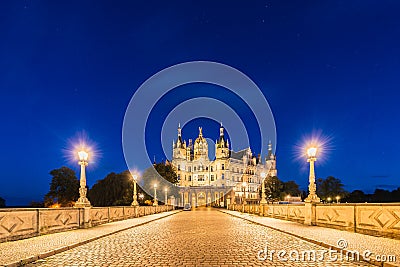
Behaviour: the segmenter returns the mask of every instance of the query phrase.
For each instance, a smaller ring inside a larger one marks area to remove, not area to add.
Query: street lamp
[[[157,195],[157,184],[154,184],[154,201],[153,206],[158,206]]]
[[[242,183],[243,190],[244,194],[243,192],[243,205],[244,205],[248,204],[246,202],[246,191],[247,183],[245,182]]]
[[[233,192],[233,199],[232,204],[234,204],[235,206],[236,202],[236,185],[232,188]]]
[[[339,203],[340,197],[341,196],[336,196],[336,200],[338,204]]]
[[[134,206],[135,207],[139,205],[139,204],[137,200],[137,186],[136,188],[137,180],[137,175],[133,175],[132,178],[133,178],[134,186],[133,199],[133,203],[132,201],[131,206]]]
[[[317,196],[316,191],[315,176],[314,163],[317,159],[316,157],[317,151],[317,147],[311,147],[307,149],[308,160],[307,160],[310,164],[309,184],[309,194],[307,198],[306,197],[305,202],[316,202],[316,203],[320,202],[320,198]]]
[[[330,203],[332,199],[330,198],[332,197],[328,197],[327,200],[328,203]]]
[[[262,183],[262,197],[260,203],[261,204],[267,204],[265,190],[265,183],[266,173],[264,172],[261,173]]]
[[[75,207],[81,208],[82,207],[90,207],[91,205],[89,201],[86,196],[87,194],[86,182],[86,178],[85,169],[88,164],[88,159],[89,155],[87,151],[82,150],[78,152],[78,155],[79,159],[78,163],[81,167],[80,180],[80,185],[79,192],[80,196],[76,203],[75,202]]]
[[[168,189],[166,186],[165,191],[165,205],[168,205],[168,202],[167,204],[168,200]]]

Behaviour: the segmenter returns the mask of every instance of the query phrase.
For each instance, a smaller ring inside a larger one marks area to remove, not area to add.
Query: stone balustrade
[[[286,220],[295,221],[300,223],[344,230],[371,235],[388,237],[400,239],[400,203],[362,203],[316,204],[278,204],[256,205],[248,205],[232,204],[228,206],[228,209],[243,212],[256,214],[264,216]]]
[[[169,205],[161,205],[159,206],[145,206],[133,207],[129,206],[107,207],[75,208],[42,208],[38,209],[32,208],[0,209],[0,242],[10,241],[46,234],[65,231],[73,229],[86,228],[110,222],[138,217],[173,210],[173,206]]]

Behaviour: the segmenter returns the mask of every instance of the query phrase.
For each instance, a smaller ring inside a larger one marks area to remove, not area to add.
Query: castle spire
[[[181,137],[181,127],[179,122],[178,127],[178,137]]]
[[[204,136],[202,134],[202,127],[199,127],[199,137],[200,137]]]
[[[272,144],[271,140],[269,140],[268,147],[268,158],[272,158],[271,157],[273,153],[272,152]]]

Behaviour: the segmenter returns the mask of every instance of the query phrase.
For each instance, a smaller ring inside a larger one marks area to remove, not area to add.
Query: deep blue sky
[[[195,1],[145,1],[139,5],[134,1],[0,1],[0,73],[1,147],[2,151],[1,162],[0,194],[10,205],[27,204],[32,200],[40,200],[47,191],[50,180],[49,170],[65,165],[78,170],[78,165],[66,160],[64,149],[69,147],[68,140],[83,131],[96,143],[101,155],[88,171],[89,186],[112,171],[120,172],[126,169],[121,143],[121,131],[124,112],[135,90],[150,76],[166,67],[183,62],[197,60],[217,61],[235,67],[248,75],[261,88],[271,107],[276,120],[278,139],[277,150],[279,177],[283,180],[294,179],[304,187],[307,183],[307,172],[303,162],[294,159],[294,146],[303,136],[320,129],[325,135],[332,136],[332,148],[324,162],[317,162],[317,177],[332,175],[343,180],[348,190],[359,189],[373,191],[377,186],[392,189],[400,185],[399,155],[400,75],[400,33],[400,1]],[[214,139],[218,136],[218,124],[210,124],[209,128],[215,130],[210,137]]]

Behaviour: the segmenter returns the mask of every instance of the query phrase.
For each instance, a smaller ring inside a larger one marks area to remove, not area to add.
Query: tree
[[[391,194],[391,198],[393,202],[400,202],[400,187],[398,188],[397,189],[392,191]]]
[[[377,203],[393,202],[392,201],[391,196],[391,192],[387,190],[381,189],[376,189],[371,197],[371,201]]]
[[[338,196],[342,199],[346,196],[346,192],[343,187],[341,180],[332,176],[330,176],[325,179],[321,178],[317,179],[317,193],[320,198],[324,200],[326,200],[330,197],[331,199],[335,199],[337,195]]]
[[[343,201],[353,203],[363,203],[367,201],[367,197],[365,193],[363,191],[359,190],[354,190],[344,199],[343,200]]]
[[[4,200],[1,196],[0,199],[0,208],[3,207],[7,206],[6,205],[6,203],[5,198]]]
[[[153,165],[158,174],[162,176],[164,179],[173,184],[177,184],[179,182],[177,176],[177,175],[172,165],[170,164],[161,163],[157,163]]]
[[[266,194],[268,199],[273,199],[277,200],[281,198],[282,188],[283,190],[283,184],[279,179],[279,178],[275,176],[273,177],[272,177],[265,179],[265,186]]]
[[[53,177],[50,184],[50,188],[49,192],[45,196],[45,206],[48,207],[56,203],[62,207],[66,207],[73,206],[74,202],[79,198],[79,182],[73,170],[64,166],[60,168],[52,170],[50,173]]]
[[[298,196],[302,195],[301,194],[301,190],[300,192],[299,185],[294,181],[288,181],[283,183],[283,191],[285,195]]]
[[[29,206],[33,208],[41,208],[45,207],[44,204],[44,202],[41,202],[31,201]]]
[[[93,206],[107,206],[126,205],[130,205],[132,201],[133,197],[133,181],[131,175],[129,171],[125,171],[118,174],[113,172],[108,174],[104,179],[97,181],[89,191],[88,197],[91,202]]]

